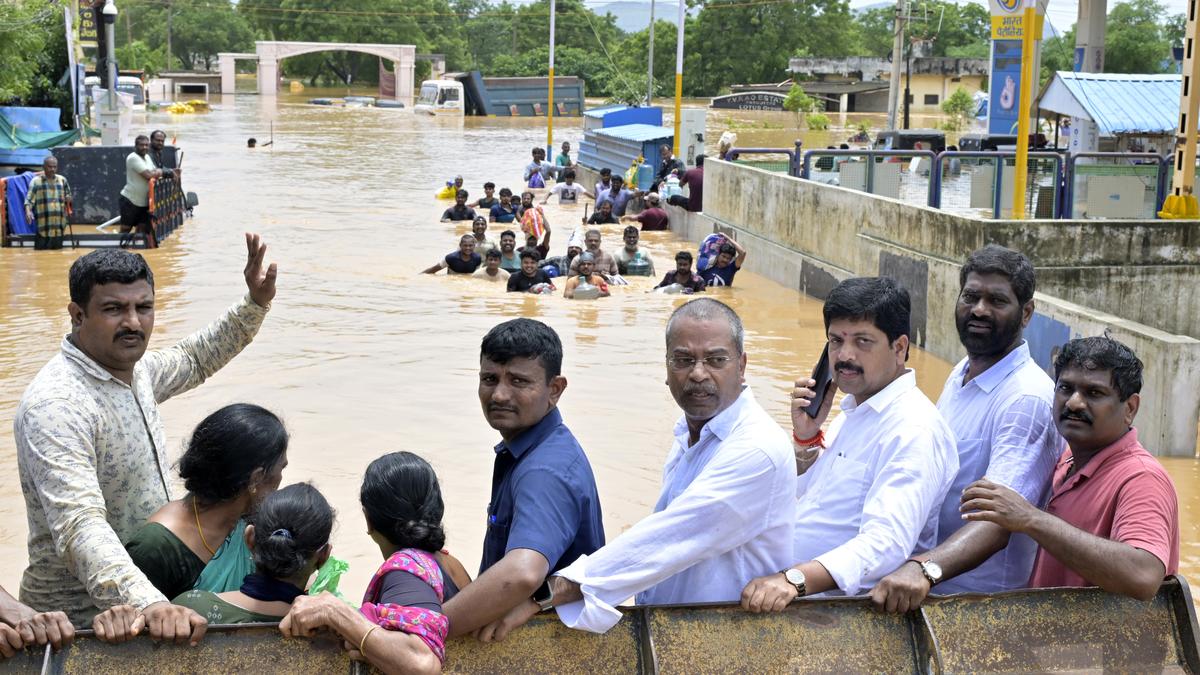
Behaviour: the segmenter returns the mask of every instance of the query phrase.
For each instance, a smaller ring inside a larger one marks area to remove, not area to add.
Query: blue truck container
[[[598,170],[606,168],[622,175],[639,155],[652,165],[658,159],[661,146],[671,147],[673,142],[673,128],[643,124],[629,124],[627,125],[596,129],[585,136],[588,151],[585,154],[582,144],[578,159],[583,165]]]
[[[578,161],[584,166],[598,169],[607,167],[614,170],[618,169],[603,159],[597,149],[597,140],[595,133],[600,130],[635,125],[661,127],[663,115],[662,107],[642,107],[619,105],[613,105],[588,110],[583,113],[584,121],[584,140],[579,144]],[[632,161],[633,157],[628,157],[619,170],[624,171]]]

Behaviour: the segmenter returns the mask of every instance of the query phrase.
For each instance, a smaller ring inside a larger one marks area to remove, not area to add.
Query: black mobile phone
[[[815,393],[809,406],[803,409],[808,416],[815,419],[821,408],[832,378],[832,369],[829,362],[828,345],[827,343],[811,376],[816,383],[814,389]]]

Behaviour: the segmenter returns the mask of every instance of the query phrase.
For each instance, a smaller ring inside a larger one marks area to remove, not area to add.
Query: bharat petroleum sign
[[[1021,0],[990,0],[992,35],[992,40],[1022,40],[1023,6]],[[1041,17],[1044,11],[1044,2],[1039,2],[1037,29],[1036,30],[1035,39],[1041,39],[1042,35]]]

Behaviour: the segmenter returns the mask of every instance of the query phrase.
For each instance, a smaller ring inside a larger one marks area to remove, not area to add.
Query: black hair
[[[847,143],[844,143],[840,144],[839,149],[843,150],[847,150],[851,148],[850,147]]]
[[[563,176],[564,180],[567,179],[575,179],[577,173],[572,169],[568,169],[563,172]]]
[[[235,498],[249,486],[252,472],[256,469],[270,471],[288,449],[289,435],[282,422],[275,414],[257,405],[245,403],[238,403],[223,407],[204,418],[196,427],[179,462],[179,475],[184,481],[185,489],[201,503],[214,504]]]
[[[511,197],[513,193],[508,187],[500,189],[499,193],[500,197],[507,196]]]
[[[506,230],[501,233],[500,237],[502,238],[506,236],[510,236],[511,237],[515,240],[515,232],[511,230]]]
[[[141,134],[135,137],[135,144],[140,141],[144,139],[148,142],[150,141],[150,137],[144,134]]]
[[[704,163],[706,157],[704,154],[700,154],[695,157],[695,167],[702,167]]]
[[[599,173],[601,177],[611,176],[612,172],[611,169],[606,167],[607,168],[602,168]]]
[[[253,146],[257,144],[256,138],[252,137],[250,137],[247,142],[248,147]]]
[[[285,579],[291,577],[308,565],[317,552],[329,542],[336,513],[322,494],[309,483],[297,483],[280,489],[268,496],[251,519],[254,529],[253,558],[257,572],[275,579]]]
[[[536,261],[540,260],[540,255],[535,251],[528,248],[524,248],[520,253],[519,256],[521,260],[528,258],[533,259],[536,263]]]
[[[562,356],[562,346],[559,336],[551,327],[539,321],[525,318],[519,318],[504,322],[492,328],[482,340],[481,345],[480,357],[499,364],[504,364],[515,358],[537,358],[545,371],[546,383],[561,374]]]
[[[470,195],[466,189],[458,189],[455,194],[456,198],[460,197],[466,198]]]
[[[117,249],[99,249],[91,252],[77,259],[72,265],[69,272],[69,289],[71,301],[75,303],[86,310],[94,286],[112,283],[131,284],[139,280],[145,280],[153,290],[154,284],[153,275],[145,259],[139,254]]]
[[[635,226],[630,225],[623,229],[623,234],[626,235],[633,233],[639,233],[639,229]]]
[[[485,258],[493,258],[500,259],[502,258],[501,254],[499,250],[495,248],[489,248],[485,255]]]
[[[738,250],[732,244],[728,243],[723,243],[718,250],[718,254],[727,254],[732,256],[736,256]]]
[[[1126,401],[1132,395],[1141,392],[1143,364],[1129,347],[1107,336],[1078,338],[1067,342],[1062,348],[1054,363],[1056,382],[1064,369],[1073,366],[1092,371],[1105,370],[1111,371],[1111,379],[1121,401]]]
[[[691,252],[686,250],[684,251],[679,251],[675,256],[675,260],[687,260],[690,264],[693,259]]]
[[[157,134],[162,134],[164,138],[164,142],[166,138],[165,130],[157,129],[153,131],[152,131],[150,135],[151,141],[153,137],[153,136]]]
[[[483,186],[485,190],[488,189],[495,189],[495,185],[494,182],[485,182]]]
[[[1022,253],[994,244],[990,244],[971,253],[960,270],[960,289],[964,287],[969,274],[973,272],[979,274],[999,274],[1008,278],[1013,291],[1020,305],[1024,305],[1032,300],[1036,286],[1035,271],[1031,261]]]
[[[827,297],[823,308],[824,324],[827,332],[832,321],[838,319],[869,320],[886,335],[890,343],[895,342],[901,335],[910,336],[910,316],[911,306],[909,293],[893,279],[885,276],[847,279],[836,286]]]
[[[618,174],[612,174],[611,176],[611,180],[614,181],[621,183],[624,183],[624,177]]]
[[[948,145],[946,149],[951,152],[955,152],[959,151],[959,150],[958,146],[954,145]]]
[[[360,493],[360,500],[369,527],[382,535],[392,544],[400,548],[414,548],[433,553],[441,550],[446,542],[442,522],[444,511],[444,505],[437,477],[431,465],[421,457],[409,452],[392,452],[376,459],[366,469]]]

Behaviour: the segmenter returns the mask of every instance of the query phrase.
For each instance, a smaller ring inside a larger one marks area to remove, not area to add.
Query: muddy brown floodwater
[[[518,315],[541,320],[556,328],[565,346],[564,373],[570,382],[561,404],[565,419],[588,453],[595,470],[610,539],[650,512],[658,496],[663,461],[678,412],[665,384],[663,326],[680,298],[646,293],[653,281],[642,278],[597,302],[506,294],[502,287],[466,278],[420,276],[417,272],[452,250],[469,225],[437,222],[445,206],[431,197],[444,181],[461,172],[474,195],[485,180],[517,190],[530,147],[546,142],[543,121],[532,119],[432,119],[397,110],[306,106],[303,97],[226,97],[212,113],[184,116],[152,113],[137,122],[143,129],[163,128],[184,150],[185,186],[201,197],[195,217],[148,258],[157,279],[157,324],[151,347],[168,345],[209,322],[245,292],[243,231],[261,232],[280,271],[278,297],[254,344],[208,382],[162,405],[171,458],[177,460],[186,437],[201,418],[222,405],[247,400],[280,413],[293,436],[284,482],[313,481],[339,510],[333,552],[352,564],[342,588],[354,599],[379,562],[356,501],[365,465],[384,452],[407,449],[431,460],[439,475],[446,502],[447,546],[473,570],[479,563],[496,433],[485,424],[476,395],[479,340],[491,326]],[[13,410],[29,381],[56,350],[68,327],[66,270],[81,252],[1,249],[0,259],[0,564],[0,584],[14,590],[25,563],[26,527],[11,430]],[[821,303],[745,271],[735,287],[711,293],[738,310],[747,326],[748,380],[759,401],[784,424],[791,381],[810,370],[822,346]],[[1185,571],[1197,570],[1197,464],[1191,460],[1166,461],[1183,497]],[[910,361],[927,396],[937,398],[950,364],[917,350]],[[668,232],[642,235],[660,273],[668,268],[675,251],[696,246]],[[584,208],[551,205],[553,254],[561,253]],[[556,141],[582,139],[579,118],[556,122]],[[619,226],[606,226],[603,245],[610,251],[622,245]],[[754,141],[783,140],[801,132],[774,128]],[[710,116],[711,144],[733,116]],[[248,151],[246,138],[268,139],[273,125],[274,146]],[[754,114],[738,113],[741,126]]]

